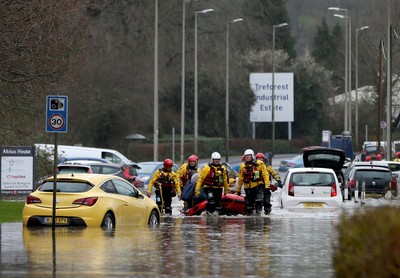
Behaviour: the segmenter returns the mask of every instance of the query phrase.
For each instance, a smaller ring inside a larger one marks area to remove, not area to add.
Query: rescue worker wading
[[[221,156],[218,152],[213,152],[211,156],[211,162],[204,166],[196,185],[195,194],[195,198],[198,198],[201,192],[202,187],[206,196],[207,202],[206,210],[212,214],[215,210],[221,214],[221,198],[224,189],[224,194],[229,193],[229,190],[227,172],[226,167],[220,164]]]
[[[399,162],[400,162],[400,152],[396,152],[395,156],[397,157],[392,161]]]
[[[200,173],[200,169],[198,167],[198,158],[196,155],[192,155],[188,157],[188,162],[181,165],[177,172],[178,177],[180,182],[180,186],[182,190],[183,189],[187,182],[191,180],[191,177],[196,173]]]
[[[196,155],[192,155],[188,157],[188,162],[181,165],[177,172],[177,175],[180,182],[181,191],[183,192],[183,190],[188,181],[190,181],[192,177],[195,173],[200,173],[200,169],[198,167],[198,158]],[[183,211],[185,211],[193,206],[193,202],[194,201],[190,202],[185,201]]]
[[[147,196],[151,198],[153,184],[155,187],[156,202],[161,212],[165,209],[165,214],[172,214],[172,209],[171,205],[172,201],[172,197],[178,196],[180,199],[181,191],[180,184],[176,174],[173,170],[172,172],[173,162],[171,159],[165,159],[163,164],[163,168],[156,171],[153,175],[149,183],[147,192]]]
[[[277,181],[278,185],[278,187],[282,188],[283,186],[279,174],[274,170],[272,166],[266,163],[265,162],[265,157],[263,153],[257,153],[256,155],[256,159],[261,161],[265,164],[267,172],[268,172],[270,181],[272,180],[271,176],[272,177]],[[275,191],[277,189],[276,186],[270,184],[269,189],[266,184],[264,191],[264,198],[263,203],[265,215],[271,212],[271,201],[270,203],[271,195],[271,191]]]
[[[245,160],[240,166],[238,176],[238,189],[236,194],[240,195],[241,189],[244,184],[245,195],[246,211],[248,214],[252,214],[255,208],[257,214],[261,214],[262,205],[264,198],[264,190],[270,186],[269,177],[265,164],[261,160],[255,160],[254,150],[248,149],[244,152]],[[270,207],[269,210],[264,210],[267,215],[270,211]]]

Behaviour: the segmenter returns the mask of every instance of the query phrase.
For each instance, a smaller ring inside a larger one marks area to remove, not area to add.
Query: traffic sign
[[[46,132],[60,132],[64,133],[67,132],[68,112],[68,96],[47,96],[46,101]]]
[[[387,127],[387,125],[385,121],[381,121],[380,124],[380,128],[382,129],[386,129]]]

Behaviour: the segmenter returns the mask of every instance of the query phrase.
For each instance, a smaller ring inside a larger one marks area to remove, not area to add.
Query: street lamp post
[[[181,139],[180,156],[180,160],[182,164],[184,160],[184,147],[185,127],[185,40],[186,34],[185,36],[186,16],[186,3],[191,1],[189,0],[182,0],[182,66],[181,87]],[[194,1],[198,1],[196,0],[191,0]]]
[[[153,157],[154,161],[158,161],[158,126],[159,124],[158,119],[159,115],[158,111],[159,107],[158,84],[158,0],[155,0],[155,20],[154,45],[155,43],[154,52],[154,128],[153,126],[154,130],[153,138],[154,136],[153,151]]]
[[[180,159],[181,163],[183,163],[184,157],[184,146],[185,124],[185,18],[186,10],[185,5],[187,0],[182,0],[182,63],[181,90],[181,138],[180,155]]]
[[[348,87],[349,97],[349,101],[348,105],[349,105],[348,112],[348,116],[349,116],[348,120],[348,124],[350,135],[352,132],[352,88],[351,84],[352,78],[351,79],[352,73],[352,63],[351,52],[352,54],[351,47],[351,19],[352,18],[348,17],[348,47]]]
[[[387,133],[387,139],[386,158],[387,160],[391,160],[392,155],[391,146],[391,141],[392,109],[392,98],[391,85],[392,81],[391,66],[391,44],[392,44],[391,40],[392,36],[391,27],[391,16],[390,12],[391,0],[388,0],[387,3],[387,39],[387,47],[388,51],[387,60],[387,113],[386,117],[387,127],[386,131]]]
[[[195,13],[195,50],[194,57],[195,55],[194,68],[194,153],[198,155],[198,64],[197,53],[198,55],[197,46],[197,15],[200,14],[204,14],[215,11],[212,9],[203,9],[205,10],[197,11]]]
[[[348,117],[349,112],[348,101],[348,64],[349,66],[348,59],[348,15],[347,17],[348,11],[349,10],[336,7],[329,7],[328,10],[335,11],[343,11],[345,12],[345,16],[338,14],[334,14],[335,17],[340,17],[338,18],[346,19],[345,38],[345,79],[344,108],[344,131],[348,131],[348,121],[349,115]]]
[[[358,149],[358,135],[359,137],[358,130],[359,119],[358,112],[358,35],[359,31],[361,31],[369,28],[369,26],[363,26],[363,27],[356,29],[356,48],[355,67],[355,71],[356,69],[355,75],[356,73],[355,80],[355,90],[356,88],[355,95],[355,120],[355,138],[356,146]]]
[[[226,93],[225,114],[225,140],[226,158],[226,162],[230,161],[229,160],[229,135],[230,137],[229,130],[229,24],[231,23],[235,23],[243,21],[243,19],[241,18],[237,18],[226,22],[228,23],[227,24],[226,39]]]
[[[277,25],[273,25],[273,41],[272,60],[272,97],[271,95],[272,101],[272,111],[271,109],[272,115],[271,119],[272,125],[272,152],[274,155],[275,151],[275,28],[278,28],[283,27],[288,25],[288,23],[282,23]]]

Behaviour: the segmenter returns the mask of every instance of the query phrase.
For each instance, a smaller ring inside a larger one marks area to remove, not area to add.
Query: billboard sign
[[[24,191],[28,190],[32,191],[34,187],[34,163],[35,147],[25,147],[0,147],[0,164],[1,168],[0,179],[0,191]]]
[[[272,73],[250,73],[250,85],[256,97],[256,103],[254,104],[250,113],[250,122],[272,122]],[[294,122],[294,86],[293,73],[274,73],[274,104],[275,108],[274,117],[275,122]]]

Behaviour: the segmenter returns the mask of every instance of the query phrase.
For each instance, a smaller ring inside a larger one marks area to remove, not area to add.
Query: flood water
[[[153,228],[136,226],[117,228],[112,232],[106,232],[99,228],[59,228],[53,233],[51,228],[29,229],[23,228],[21,223],[5,223],[0,226],[1,244],[0,248],[1,258],[0,277],[7,277],[335,277],[332,262],[333,249],[337,236],[336,228],[342,211],[354,211],[356,204],[347,203],[339,210],[299,210],[293,211],[277,208],[276,198],[273,198],[273,212],[268,216],[204,216],[184,217],[179,214],[179,205],[174,208],[173,217],[163,218],[161,226]],[[367,200],[367,204],[379,205],[387,203],[386,200]]]

